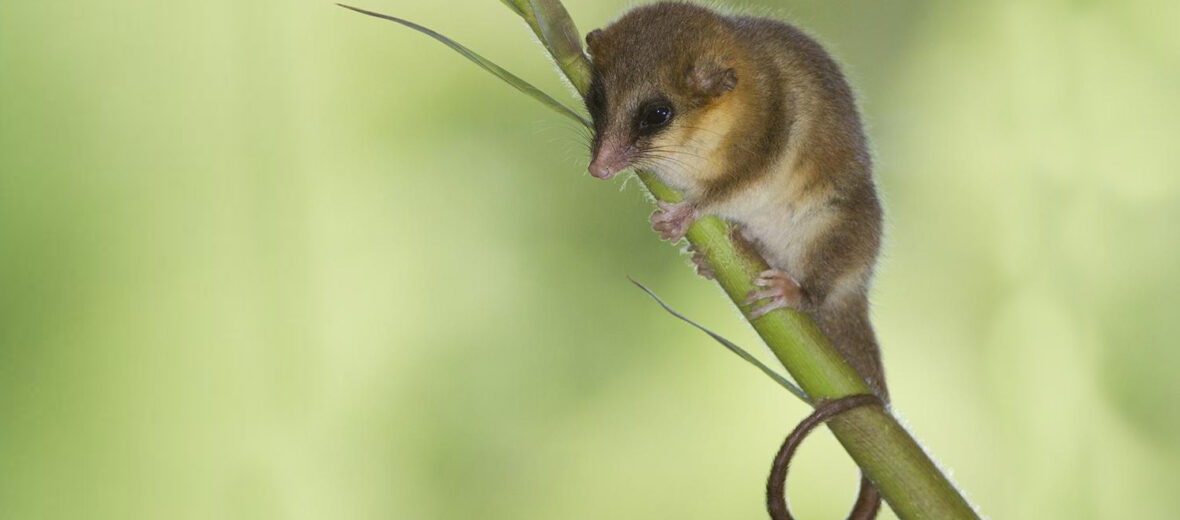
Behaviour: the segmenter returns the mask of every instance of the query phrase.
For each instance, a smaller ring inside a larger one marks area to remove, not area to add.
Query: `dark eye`
[[[641,130],[654,130],[667,124],[671,119],[673,115],[673,110],[670,104],[666,102],[659,102],[645,105],[641,110],[639,116],[639,126]]]

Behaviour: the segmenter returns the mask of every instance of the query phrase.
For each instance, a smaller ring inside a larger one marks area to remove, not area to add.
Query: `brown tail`
[[[850,396],[822,403],[815,408],[814,412],[800,422],[785,440],[775,457],[767,484],[767,508],[773,520],[793,520],[786,502],[785,484],[789,463],[799,445],[811,430],[835,416],[853,408],[868,405],[883,405],[882,400],[875,395],[864,394]],[[876,517],[881,503],[880,493],[862,473],[859,495],[848,520],[870,520]]]
[[[886,402],[889,400],[880,353],[874,330],[871,325],[867,298],[861,294],[841,301],[829,302],[815,311],[812,315],[820,329],[844,358],[868,384],[869,388]]]
[[[869,320],[867,299],[863,296],[825,306],[814,313],[817,324],[841,354],[866,382],[875,395],[854,395],[818,404],[812,414],[803,420],[784,441],[774,461],[767,485],[767,506],[773,520],[793,520],[786,503],[785,482],[789,463],[799,445],[812,429],[844,411],[864,405],[883,405],[889,400],[877,341]],[[881,503],[881,497],[878,491],[862,473],[858,498],[849,516],[848,520],[869,520],[875,518]]]

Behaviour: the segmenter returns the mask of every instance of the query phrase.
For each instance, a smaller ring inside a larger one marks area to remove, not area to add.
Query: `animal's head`
[[[734,111],[725,109],[742,80],[736,42],[726,21],[717,14],[702,7],[681,3],[660,3],[632,10],[607,27],[590,32],[586,38],[593,65],[593,80],[584,100],[595,125],[589,173],[598,178],[607,179],[630,167],[645,167],[657,170],[676,170],[682,175],[695,175],[694,171],[707,166],[708,159],[723,142],[728,129],[734,125]]]

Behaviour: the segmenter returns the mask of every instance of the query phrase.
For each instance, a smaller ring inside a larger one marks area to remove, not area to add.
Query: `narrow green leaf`
[[[451,39],[430,29],[407,20],[343,4],[336,4],[352,11],[395,22],[427,35],[441,42],[515,88],[550,108],[588,127],[592,126],[590,122],[572,109],[547,94],[526,81]]]
[[[651,290],[643,284],[628,276],[629,280],[650,296],[669,313],[681,320],[704,332],[729,350],[754,366],[804,402],[810,404],[811,400],[804,390],[760,361],[754,356],[729,340],[681,314],[673,309]]]

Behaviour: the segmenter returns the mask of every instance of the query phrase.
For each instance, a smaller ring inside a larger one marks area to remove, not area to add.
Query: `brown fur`
[[[800,310],[810,313],[844,356],[879,395],[887,397],[876,341],[868,319],[867,289],[880,245],[881,209],[875,192],[867,143],[852,92],[835,63],[819,44],[792,25],[768,19],[722,15],[696,4],[663,2],[637,8],[587,38],[593,61],[594,79],[588,105],[595,124],[595,150],[609,134],[634,147],[633,165],[650,167],[663,179],[683,191],[699,213],[718,213],[738,226],[774,268],[784,270],[799,282],[806,295]],[[631,120],[645,99],[664,95],[676,108],[676,116],[666,129],[653,136],[639,135]]]
[[[811,315],[839,351],[882,401],[889,401],[877,342],[869,318],[868,288],[880,245],[882,213],[872,177],[870,154],[852,92],[836,64],[818,43],[790,24],[760,18],[722,15],[700,6],[678,2],[663,2],[634,9],[607,27],[587,35],[594,76],[586,104],[594,122],[594,155],[614,146],[604,157],[623,158],[628,165],[649,168],[668,184],[681,190],[697,215],[715,213],[731,222],[772,268],[786,272],[803,290],[792,294],[795,308]],[[676,114],[656,131],[642,129],[640,116],[653,99],[669,101]],[[855,511],[864,518],[874,517],[879,497],[871,487],[862,488],[862,498]]]

